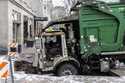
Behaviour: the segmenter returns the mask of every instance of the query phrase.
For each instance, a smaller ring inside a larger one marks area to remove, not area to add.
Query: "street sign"
[[[34,20],[37,21],[48,21],[48,17],[34,17]]]

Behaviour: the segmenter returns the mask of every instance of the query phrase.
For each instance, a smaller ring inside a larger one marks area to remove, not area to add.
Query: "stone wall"
[[[3,47],[7,47],[8,39],[8,1],[6,0],[0,0],[0,48]]]

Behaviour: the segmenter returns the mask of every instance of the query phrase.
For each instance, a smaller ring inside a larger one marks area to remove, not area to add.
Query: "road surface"
[[[38,75],[30,74],[26,74],[22,72],[18,72],[14,74],[15,78],[15,83],[125,83],[125,76],[118,77],[116,76],[85,76],[81,75],[77,76],[67,76],[59,77],[48,75]],[[7,83],[11,83],[9,78]],[[0,82],[0,83],[4,83],[4,80],[3,80],[1,81]]]

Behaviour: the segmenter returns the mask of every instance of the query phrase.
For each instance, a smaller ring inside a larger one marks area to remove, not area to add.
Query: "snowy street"
[[[14,77],[15,79],[15,83],[125,83],[125,77],[123,74],[121,77],[115,76],[87,76],[83,75],[75,76],[68,76],[58,77],[46,74],[44,75],[27,74],[25,74],[25,73],[21,71],[17,72],[15,71]],[[5,56],[1,56],[0,59],[6,59],[6,58]],[[0,83],[5,83],[5,80],[2,80],[1,78]],[[7,83],[11,83],[10,77],[7,81]]]
[[[15,83],[125,83],[125,76],[119,77],[113,77],[107,76],[109,77],[105,76],[70,76],[58,77],[46,75],[32,75],[30,74],[28,75],[21,72],[20,73],[16,73],[15,76]],[[12,83],[9,81],[9,79],[7,83]],[[0,82],[0,83],[4,83],[5,82]]]

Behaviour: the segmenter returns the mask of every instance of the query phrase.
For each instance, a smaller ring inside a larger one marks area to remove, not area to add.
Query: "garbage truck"
[[[52,21],[43,29],[39,36],[35,38],[35,45],[36,51],[33,60],[33,64],[31,65],[35,68],[39,68],[42,71],[52,71],[57,75],[61,76],[68,75],[76,75],[80,73],[86,73],[90,72],[94,70],[97,70],[101,72],[108,72],[111,70],[110,69],[114,68],[119,65],[120,61],[124,61],[125,57],[125,4],[117,3],[113,4],[109,4],[102,2],[98,1],[94,2],[88,3],[81,2],[80,5],[75,7],[75,8],[77,12],[74,14],[58,20]]]

